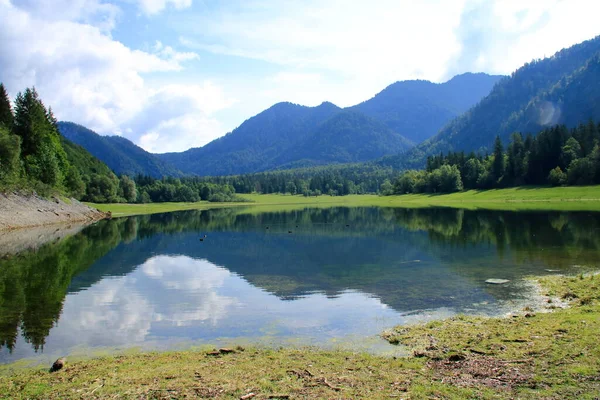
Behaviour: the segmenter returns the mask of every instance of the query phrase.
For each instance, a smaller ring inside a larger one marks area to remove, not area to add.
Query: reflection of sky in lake
[[[318,293],[309,294],[292,300],[284,300],[250,284],[243,278],[205,260],[198,260],[183,256],[154,256],[126,276],[105,278],[87,289],[67,296],[60,321],[46,341],[46,355],[50,360],[56,351],[69,352],[74,350],[98,347],[119,348],[138,346],[145,348],[165,348],[178,342],[211,343],[218,339],[254,338],[275,343],[292,338],[295,344],[326,344],[335,339],[352,338],[377,335],[385,328],[395,324],[428,317],[422,314],[403,316],[372,296],[354,291],[345,291],[333,297]],[[30,346],[21,339],[16,348],[6,361],[35,355]],[[450,311],[442,309],[428,313],[437,318],[450,315]]]
[[[306,210],[288,214],[264,214],[221,219],[222,215],[204,212],[172,214],[108,221],[84,231],[63,256],[94,247],[105,246],[102,252],[77,259],[86,263],[74,274],[63,276],[50,267],[57,257],[49,250],[46,258],[32,258],[31,276],[46,276],[57,283],[39,303],[40,308],[23,308],[23,318],[32,333],[43,332],[36,324],[40,315],[59,320],[48,333],[38,334],[44,340],[43,353],[36,354],[20,331],[11,354],[5,346],[0,352],[0,362],[34,357],[48,361],[60,355],[90,355],[99,350],[183,348],[203,344],[228,345],[249,343],[341,346],[379,351],[396,351],[377,337],[382,331],[395,325],[452,315],[458,312],[500,314],[520,305],[527,292],[522,285],[523,276],[542,273],[548,268],[566,268],[598,257],[598,247],[588,233],[590,225],[596,226],[597,220],[587,215],[575,216],[432,210],[333,209],[329,210]],[[508,285],[486,285],[486,278],[508,278]],[[4,304],[19,304],[20,297],[5,291]],[[26,300],[36,301],[35,291],[26,288]],[[62,301],[62,310],[50,303],[56,298]],[[197,238],[208,232],[208,239],[200,243]],[[206,221],[216,221],[210,229],[205,228]],[[51,300],[44,315],[45,298]],[[16,278],[20,269],[12,268]]]
[[[156,256],[148,260],[126,276],[105,278],[87,289],[67,296],[59,324],[53,329],[46,343],[46,349],[68,349],[76,347],[124,347],[147,344],[151,347],[162,347],[168,343],[180,341],[208,342],[222,338],[252,337],[287,338],[293,337],[303,344],[325,343],[330,339],[355,335],[376,335],[385,327],[402,320],[398,312],[392,310],[375,298],[362,293],[348,291],[332,298],[316,292],[293,300],[284,300],[251,285],[243,278],[205,260],[198,260],[183,256]],[[34,355],[29,345],[20,340],[10,359]]]

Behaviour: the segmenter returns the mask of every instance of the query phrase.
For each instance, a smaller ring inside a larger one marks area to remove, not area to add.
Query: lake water
[[[336,208],[260,213],[258,208],[238,208],[170,213],[102,221],[76,235],[0,262],[0,363],[22,359],[51,360],[63,355],[90,355],[133,348],[150,349],[176,349],[207,344],[224,345],[256,343],[270,345],[315,345],[385,352],[400,352],[377,335],[391,326],[463,313],[497,315],[521,307],[534,293],[522,278],[528,275],[582,271],[600,260],[600,214],[588,213],[467,211],[441,208],[412,209],[374,208]],[[488,278],[510,279],[506,285],[485,284]]]

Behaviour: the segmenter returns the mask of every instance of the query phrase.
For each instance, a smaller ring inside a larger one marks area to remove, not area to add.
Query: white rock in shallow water
[[[509,280],[505,279],[488,279],[484,282],[490,284],[504,284],[509,282]]]

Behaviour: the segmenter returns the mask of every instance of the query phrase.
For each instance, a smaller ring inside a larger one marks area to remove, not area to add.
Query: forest
[[[569,130],[564,124],[545,129],[535,136],[529,135],[524,139],[521,133],[514,133],[506,149],[500,138],[496,137],[492,154],[482,156],[474,153],[452,152],[428,157],[425,170],[410,170],[405,172],[395,180],[392,187],[387,186],[384,191],[386,195],[413,193],[446,193],[472,189],[486,189],[512,187],[526,185],[588,185],[600,183],[600,125],[590,120],[587,124],[582,124]]]

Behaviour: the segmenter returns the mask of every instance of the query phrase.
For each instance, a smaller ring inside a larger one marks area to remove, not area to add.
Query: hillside
[[[434,135],[447,123],[453,118],[465,112],[488,94],[496,83],[501,80],[502,76],[479,73],[466,73],[455,77],[444,83],[438,84],[423,80],[414,80],[397,82],[389,86],[372,98],[351,108],[379,120],[392,130],[404,136],[415,143],[419,143]]]
[[[59,122],[58,127],[60,132],[64,137],[88,150],[91,154],[106,163],[115,173],[133,176],[139,174],[149,175],[158,178],[165,176],[182,176],[181,172],[162,161],[159,158],[137,146],[127,139],[117,136],[102,136],[80,125],[70,122]]]
[[[323,165],[335,163],[350,163],[370,161],[390,153],[403,151],[413,147],[412,143],[405,138],[386,127],[383,123],[356,111],[344,111],[335,115],[320,125],[317,130],[299,145],[292,148],[273,161],[271,165],[285,167],[290,164],[295,167]]]
[[[411,168],[423,166],[426,156],[451,151],[489,151],[497,134],[506,144],[512,132],[536,133],[546,127],[557,124],[565,124],[570,127],[590,119],[600,120],[599,62],[600,36],[593,39],[560,51],[551,57],[526,64],[511,75],[498,83],[489,95],[467,112],[446,125],[439,133],[406,154],[386,158],[379,163],[400,168]]]
[[[69,163],[76,168],[82,176],[91,176],[92,174],[107,175],[113,175],[113,173],[108,166],[90,153],[84,148],[76,144],[61,136],[61,144],[66,154]]]
[[[196,148],[180,153],[169,153],[157,155],[164,161],[176,166],[185,173],[204,175],[224,175],[250,173],[276,167],[275,160],[291,149],[302,145],[304,141],[312,135],[319,125],[340,111],[340,107],[326,102],[316,107],[307,107],[289,103],[279,103],[251,118],[246,121],[230,133],[200,148]]]

